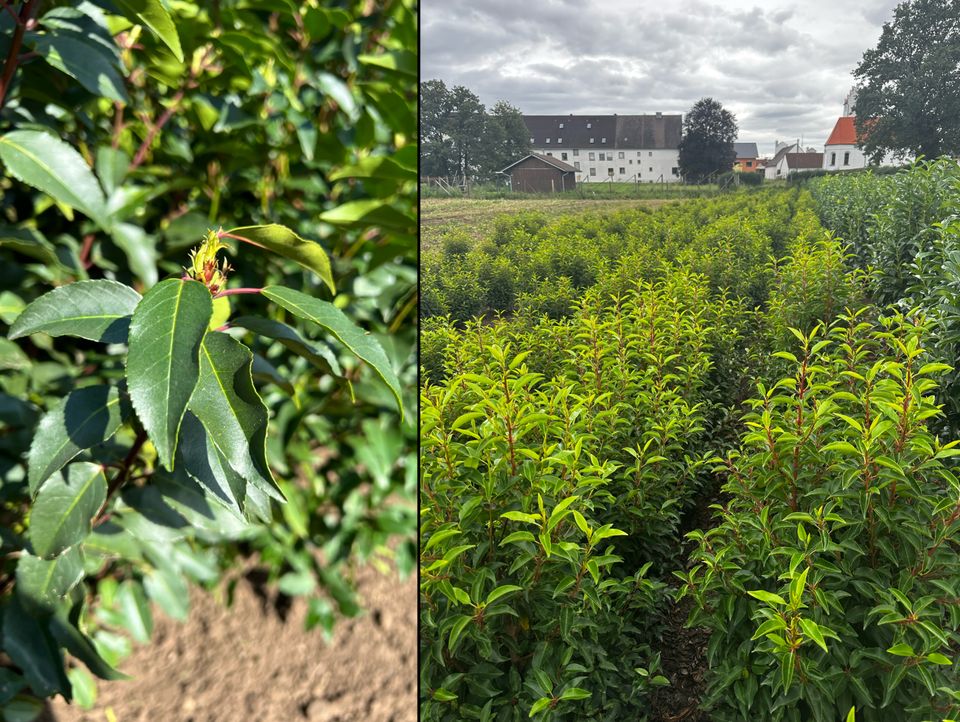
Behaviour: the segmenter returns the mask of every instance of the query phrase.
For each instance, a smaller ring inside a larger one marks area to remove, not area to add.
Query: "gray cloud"
[[[527,113],[600,113],[685,112],[699,97],[712,96],[737,115],[741,139],[759,142],[762,152],[772,152],[773,140],[802,137],[807,145],[822,145],[842,110],[842,100],[853,83],[852,72],[865,50],[875,45],[883,23],[890,20],[898,0],[868,0],[854,4],[832,0],[768,0],[761,5],[758,0],[676,0],[669,2],[609,0],[422,0],[421,5],[421,74],[424,79],[442,78],[448,85],[466,85],[488,106],[504,99]]]

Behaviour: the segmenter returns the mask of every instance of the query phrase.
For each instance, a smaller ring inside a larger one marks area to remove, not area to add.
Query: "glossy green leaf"
[[[190,411],[201,421],[210,438],[233,469],[249,482],[267,489],[275,487],[275,482],[266,460],[265,450],[268,414],[253,384],[251,371],[253,356],[248,349],[227,334],[213,332],[206,335],[201,346],[200,357],[200,376],[189,405]]]
[[[27,335],[40,332],[53,336],[69,335],[106,343],[126,343],[130,319],[141,297],[135,290],[123,284],[108,280],[86,280],[62,286],[44,294],[28,305],[10,329],[9,338],[14,339]]]
[[[155,245],[155,241],[139,226],[129,223],[114,223],[110,230],[111,237],[114,242],[126,255],[130,269],[144,284],[148,288],[156,284],[158,280],[157,261],[159,257]]]
[[[178,61],[183,62],[184,58],[179,37],[174,23],[161,0],[114,0],[115,5],[127,18],[136,23],[141,23],[145,25],[171,50]]]
[[[327,330],[357,356],[367,362],[384,381],[393,393],[402,416],[403,412],[401,390],[398,377],[385,353],[379,343],[349,320],[346,315],[332,304],[312,297],[298,291],[278,286],[269,286],[263,289],[262,294],[298,317],[312,322]]]
[[[120,672],[107,663],[99,653],[91,640],[85,635],[62,613],[58,613],[50,621],[49,628],[54,639],[74,657],[84,663],[91,672],[101,679],[110,680],[116,680],[129,679],[129,676]]]
[[[899,643],[887,649],[888,654],[905,657],[912,657],[916,654],[913,648],[909,644],[903,643]]]
[[[786,605],[786,601],[779,595],[762,590],[755,590],[753,591],[748,591],[749,595],[759,600],[769,604]]]
[[[183,464],[182,470],[220,503],[239,514],[243,513],[247,492],[247,482],[242,476],[231,468],[222,454],[212,441],[198,418],[188,410],[184,417],[181,432],[182,438],[178,449],[179,463]]]
[[[49,64],[77,80],[85,89],[94,94],[119,102],[129,102],[123,79],[115,63],[108,52],[94,40],[77,33],[48,32],[41,34],[32,33],[25,37],[25,42]]]
[[[71,697],[70,686],[65,674],[62,655],[55,641],[43,624],[25,609],[15,595],[3,611],[3,649],[16,666],[20,668],[33,693],[42,697],[48,697],[60,692],[68,701]]]
[[[73,667],[68,670],[67,674],[71,687],[73,698],[73,703],[81,709],[88,710],[92,709],[95,704],[97,696],[97,687],[95,681],[88,671],[80,667]]]
[[[321,214],[319,219],[335,225],[351,225],[360,224],[404,231],[412,231],[415,225],[409,216],[389,205],[385,201],[376,199],[366,199],[346,202]]]
[[[39,614],[54,611],[68,593],[82,580],[84,572],[82,556],[78,547],[74,547],[53,559],[47,560],[24,552],[18,561],[16,570],[17,590],[27,608]]]
[[[87,386],[73,391],[54,405],[41,419],[31,444],[28,456],[28,478],[30,491],[34,496],[48,478],[83,451],[111,438],[120,426],[125,416],[121,395],[116,386]]]
[[[573,687],[565,690],[559,697],[560,700],[579,700],[588,699],[592,696],[591,692],[582,688]]]
[[[294,328],[281,322],[265,318],[242,316],[231,321],[231,326],[245,328],[258,335],[276,340],[293,352],[330,371],[337,376],[342,376],[342,369],[336,357],[331,350],[322,344],[313,344],[304,339]]]
[[[212,302],[209,290],[200,282],[169,279],[160,283],[147,292],[134,312],[130,327],[127,366],[127,378],[130,396],[135,410],[156,449],[161,464],[172,470],[181,421],[200,374],[200,346],[212,313]]]
[[[328,255],[320,244],[300,237],[290,229],[278,224],[238,227],[225,232],[224,236],[259,246],[290,260],[316,273],[330,289],[331,293],[337,293]]]
[[[31,130],[17,130],[0,137],[0,160],[15,178],[49,195],[57,201],[82,212],[103,228],[109,227],[103,192],[93,173],[80,154],[68,144],[46,132]]]
[[[815,642],[824,652],[828,651],[824,636],[819,627],[814,621],[804,618],[800,618],[800,624],[805,636],[806,636]]]
[[[409,181],[416,180],[416,170],[403,167],[390,157],[384,156],[371,156],[359,160],[356,164],[340,168],[327,175],[330,181],[354,178],[366,178],[383,179],[387,178],[396,180]]]
[[[62,473],[49,479],[39,490],[31,514],[29,537],[35,553],[44,558],[50,558],[59,554],[64,550],[81,542],[91,531],[93,519],[102,506],[106,498],[107,483],[101,465],[84,462],[72,464]]]
[[[116,596],[116,606],[123,623],[123,627],[132,635],[135,640],[141,643],[149,642],[153,628],[153,622],[152,615],[141,585],[134,580],[126,580],[119,586]]]

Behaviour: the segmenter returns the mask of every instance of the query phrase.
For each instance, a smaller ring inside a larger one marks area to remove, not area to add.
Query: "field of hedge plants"
[[[373,558],[392,561],[404,575],[415,569],[416,430],[416,6],[412,0],[306,2],[239,0],[193,3],[176,0],[21,0],[0,8],[0,570],[0,718],[31,721],[54,694],[88,708],[96,699],[98,679],[115,681],[132,644],[150,642],[154,605],[173,618],[186,618],[189,586],[236,585],[243,560],[255,556],[280,594],[306,598],[309,626],[330,635],[338,617],[361,613],[350,581],[354,565]]]
[[[454,230],[423,260],[421,352],[421,712],[427,720],[621,719],[821,722],[953,719],[960,711],[957,652],[960,647],[960,483],[957,466],[960,413],[955,364],[960,331],[960,168],[945,159],[886,175],[833,176],[790,187],[751,189],[659,208],[551,220],[534,212],[500,219],[489,239],[469,244]],[[707,638],[697,658],[706,682],[685,701],[670,697],[666,629],[676,614]]]

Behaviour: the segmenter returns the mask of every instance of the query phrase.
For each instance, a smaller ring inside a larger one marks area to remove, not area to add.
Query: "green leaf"
[[[551,697],[541,697],[532,704],[528,717],[533,717],[548,707],[553,701]]]
[[[338,360],[331,350],[322,344],[314,345],[304,339],[293,327],[278,321],[255,317],[242,316],[230,321],[231,326],[245,328],[258,335],[276,340],[291,351],[330,371],[337,376],[342,376],[342,369]]]
[[[89,92],[115,101],[125,103],[129,102],[123,79],[109,53],[96,42],[78,33],[47,32],[43,34],[29,33],[24,39],[48,64],[74,78]]]
[[[769,604],[786,605],[786,601],[779,595],[762,590],[755,590],[753,591],[748,591],[749,595],[759,600]]]
[[[84,669],[80,667],[73,667],[66,672],[70,683],[73,696],[73,701],[80,709],[89,710],[95,705],[97,694],[97,688],[96,683],[92,676]]]
[[[800,621],[801,628],[806,636],[811,639],[826,652],[828,651],[824,637],[819,627],[816,623],[809,619],[801,618]]]
[[[116,7],[132,22],[144,24],[171,50],[178,61],[183,63],[184,57],[179,37],[174,23],[161,0],[113,0]]]
[[[54,337],[68,335],[106,343],[126,343],[130,319],[141,297],[135,290],[123,284],[108,280],[88,280],[65,285],[44,294],[28,305],[12,326],[8,338],[14,339],[31,334],[42,332]]]
[[[192,478],[222,505],[239,515],[243,514],[245,508],[248,490],[246,480],[229,466],[226,460],[209,437],[201,423],[189,410],[185,415],[181,428],[181,440],[178,450],[183,471]]]
[[[355,165],[347,166],[330,173],[327,178],[332,181],[351,178],[367,178],[401,180],[416,180],[416,170],[405,168],[392,159],[386,156],[370,156],[359,160]]]
[[[499,599],[507,594],[522,590],[523,588],[517,585],[508,584],[506,585],[498,586],[489,593],[486,599],[485,604],[489,606]]]
[[[382,200],[374,199],[352,200],[320,214],[320,220],[335,225],[354,225],[375,226],[403,231],[412,231],[415,224],[408,215],[392,207]]]
[[[82,212],[104,229],[110,225],[105,210],[105,202],[103,192],[96,178],[79,153],[65,142],[46,132],[30,130],[17,130],[0,137],[0,159],[10,174],[19,180],[47,194],[57,201]]]
[[[468,624],[472,621],[472,617],[465,615],[459,615],[452,624],[448,644],[449,651],[453,651],[457,642]]]
[[[180,425],[188,403],[199,378],[199,356],[201,343],[212,313],[212,302],[209,290],[199,282],[168,279],[149,290],[134,312],[130,327],[127,375],[130,396],[134,407],[157,452],[160,462],[172,471]]]
[[[159,277],[156,265],[159,256],[155,246],[155,240],[140,227],[129,223],[115,223],[110,230],[110,235],[114,242],[126,255],[130,269],[149,288],[156,284]]]
[[[141,643],[149,642],[153,628],[152,614],[141,585],[137,582],[127,579],[119,587],[116,597],[116,604],[123,626],[135,640]]]
[[[81,541],[91,532],[93,519],[106,499],[107,484],[101,465],[81,462],[71,465],[58,476],[52,478],[40,488],[30,516],[29,538],[36,554],[44,558],[50,558]]]
[[[559,698],[561,700],[580,700],[592,697],[592,692],[578,687],[572,687],[564,691]]]
[[[915,651],[909,644],[903,643],[899,643],[885,650],[890,654],[905,657],[911,657],[915,656]]]
[[[17,580],[17,592],[29,609],[38,613],[52,612],[66,595],[81,581],[84,575],[83,560],[79,548],[75,546],[51,561],[23,552],[17,564],[16,576]]]
[[[31,444],[28,456],[28,478],[31,495],[42,489],[45,481],[81,452],[105,441],[112,437],[122,423],[125,415],[120,392],[116,386],[87,386],[73,391],[54,405],[41,419]]]
[[[252,352],[227,334],[213,332],[205,335],[200,352],[200,375],[189,404],[190,411],[201,421],[210,438],[233,469],[245,479],[267,491],[276,489],[276,482],[267,464],[265,450],[268,414],[252,382]]]
[[[263,289],[262,294],[298,317],[311,321],[327,330],[357,356],[368,363],[387,385],[394,396],[403,419],[402,394],[398,377],[380,344],[373,338],[365,333],[351,321],[334,305],[294,290],[277,286],[269,286]]]
[[[23,607],[18,598],[14,596],[4,610],[3,617],[3,650],[21,670],[33,693],[41,697],[49,697],[59,692],[69,701],[71,697],[69,682],[65,674],[62,655],[56,643],[46,628]]]
[[[433,699],[440,702],[450,702],[454,701],[458,698],[457,695],[443,688],[439,688],[433,692]]]
[[[90,639],[79,630],[63,613],[54,616],[50,621],[50,630],[54,639],[74,657],[83,662],[91,672],[101,679],[110,680],[116,680],[131,679],[128,675],[123,674],[114,668],[103,659]]]
[[[856,718],[855,710],[855,706],[851,706],[851,707],[847,714],[845,722],[855,722]]]
[[[931,653],[926,655],[927,660],[934,664],[948,666],[952,665],[952,661],[947,657],[940,653]]]
[[[328,256],[320,244],[300,237],[290,229],[277,224],[237,227],[225,232],[224,236],[247,242],[266,249],[291,260],[316,273],[330,289],[331,293],[336,294],[336,289]]]

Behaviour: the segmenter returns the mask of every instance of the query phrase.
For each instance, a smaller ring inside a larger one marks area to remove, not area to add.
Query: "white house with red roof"
[[[823,160],[823,168],[830,170],[848,170],[864,168],[868,165],[867,158],[862,149],[857,147],[858,139],[855,124],[855,116],[850,115],[839,117],[824,147]]]

